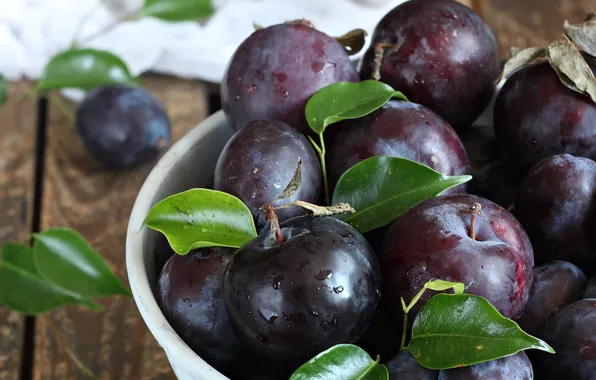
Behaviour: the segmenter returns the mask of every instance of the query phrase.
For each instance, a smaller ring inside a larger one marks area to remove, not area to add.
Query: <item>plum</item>
[[[457,175],[468,174],[469,168],[467,155],[462,143],[454,130],[439,116],[428,108],[414,103],[401,101],[390,101],[381,108],[363,118],[348,120],[340,126],[335,127],[327,146],[327,164],[329,180],[332,188],[344,172],[359,162],[373,156],[386,155],[405,158],[419,162],[445,175]],[[450,189],[453,192],[465,192],[465,185]]]
[[[514,202],[517,190],[523,178],[509,168],[505,161],[501,147],[498,145],[491,128],[483,126],[478,126],[469,129],[459,134],[468,156],[470,164],[470,172],[472,179],[468,184],[467,189],[470,194],[477,195],[490,200],[508,209]]]
[[[258,357],[281,366],[295,368],[329,347],[337,344],[354,342],[360,338],[370,323],[381,296],[381,276],[378,262],[371,248],[362,235],[349,225],[333,217],[323,217],[299,216],[286,221],[279,226],[283,241],[271,242],[268,230],[239,249],[226,268],[223,281],[224,297],[232,323],[239,337]]]
[[[477,196],[465,194],[438,196],[419,203],[407,211],[392,224],[382,245],[380,259],[384,282],[384,293],[394,307],[401,308],[400,297],[409,302],[420,289],[432,278],[464,283],[466,292],[484,297],[505,317],[516,319],[520,317],[526,304],[532,284],[534,263],[532,246],[525,232],[513,215],[493,202]],[[428,291],[412,310],[415,312],[433,295]]]
[[[529,236],[534,248],[536,264],[540,265],[554,260],[568,261],[576,265],[589,276],[594,275],[596,268],[596,212],[594,201],[596,194],[596,162],[586,158],[576,157],[566,154],[547,157],[538,162],[527,175],[520,186],[515,203],[515,214]]]
[[[402,324],[397,322],[402,320],[402,316],[394,311],[383,298],[381,299],[375,311],[369,327],[358,341],[357,345],[368,352],[370,356],[374,358],[378,355],[382,358],[386,358],[394,356],[399,350],[402,333]]]
[[[563,85],[548,62],[524,67],[509,77],[496,98],[494,112],[494,129],[496,137],[508,157],[512,168],[524,174],[541,159],[549,156],[566,153],[596,160],[596,106],[589,97],[577,93]],[[596,66],[592,65],[593,72]]]
[[[495,360],[481,363],[466,367],[447,370],[443,370],[439,373],[438,380],[532,380],[534,379],[534,373],[532,365],[528,357],[525,352],[521,351],[516,354],[508,356]]]
[[[540,380],[596,380],[596,299],[584,299],[575,302],[556,313],[544,324],[540,332],[540,337],[554,349],[557,354],[553,355],[542,351],[537,351],[534,363],[534,368]]]
[[[171,128],[169,118],[162,104],[146,90],[142,88],[123,85],[107,85],[96,87],[90,91],[79,105],[76,112],[76,132],[84,147],[99,161],[109,168],[120,169],[125,169],[137,167],[154,159],[169,145],[171,137]]]
[[[583,272],[577,267],[569,262],[561,261],[554,261],[535,268],[534,273],[534,279],[529,298],[521,318],[518,323],[523,330],[532,335],[537,334],[540,325],[550,317],[554,313],[572,303],[582,298],[582,294],[587,283],[587,279]]]
[[[222,281],[225,268],[235,250],[230,248],[214,247],[195,250],[184,256],[176,254],[169,259],[160,274],[157,289],[157,300],[165,316],[176,332],[190,348],[212,365],[221,370],[233,370],[238,364],[248,360],[250,353],[236,337],[229,319],[223,296]]]
[[[389,380],[400,380],[404,379],[421,380],[437,380],[439,372],[435,370],[431,370],[421,366],[416,360],[415,358],[408,349],[406,349],[393,357],[385,363],[389,372]]]
[[[587,286],[584,291],[583,298],[596,298],[596,275],[590,279],[590,280]]]
[[[498,46],[494,35],[486,23],[471,9],[453,0],[410,0],[398,6],[385,15],[375,28],[369,50],[364,55],[360,72],[362,79],[370,79],[374,72],[375,58],[375,50],[376,46],[390,45],[385,49],[380,69],[380,80],[401,91],[412,101],[426,106],[439,114],[458,131],[466,128],[476,120],[488,105],[495,91],[495,82],[499,74],[499,63]]]
[[[287,23],[270,26],[256,31],[239,45],[227,66],[221,85],[222,108],[226,115],[230,124],[237,130],[256,120],[265,119],[273,119],[282,121],[306,134],[311,132],[304,114],[305,104],[313,94],[327,85],[342,81],[359,82],[359,74],[343,47],[333,38],[309,26],[296,23]]]
[[[259,210],[262,206],[274,200],[281,193],[291,180],[295,172],[299,156],[302,160],[301,169],[301,184],[297,191],[288,201],[299,200],[316,204],[320,197],[322,177],[318,157],[306,137],[285,123],[273,120],[257,120],[235,133],[222,150],[216,165],[214,181],[214,189],[235,195],[247,205],[255,217],[263,224],[262,214]],[[282,221],[305,213],[297,206],[278,211],[279,220]]]

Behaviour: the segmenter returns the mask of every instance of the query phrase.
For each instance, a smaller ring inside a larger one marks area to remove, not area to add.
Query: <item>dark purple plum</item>
[[[547,62],[525,67],[515,73],[507,80],[496,99],[494,113],[494,126],[495,134],[510,161],[512,167],[524,174],[541,159],[553,155],[567,153],[571,155],[596,159],[596,105],[586,96],[577,93],[563,85],[549,63]]]
[[[223,295],[222,283],[225,267],[236,250],[229,248],[214,247],[195,250],[184,256],[176,254],[169,259],[160,274],[157,289],[157,300],[165,316],[176,332],[190,348],[210,364],[221,370],[233,370],[241,363],[249,358],[250,352],[236,337],[229,319]]]
[[[280,366],[296,368],[322,351],[336,344],[356,342],[369,325],[381,296],[381,275],[377,260],[368,243],[355,229],[340,220],[330,217],[315,218],[308,216],[292,218],[281,224],[282,243],[271,244],[269,232],[265,232],[239,249],[227,266],[223,280],[224,296],[232,323],[241,339],[258,357]]]
[[[99,161],[109,168],[120,169],[134,168],[154,160],[170,144],[171,132],[170,122],[166,112],[160,101],[143,88],[120,85],[106,85],[97,87],[89,91],[78,107],[76,113],[76,132],[80,140],[87,150]]]
[[[431,370],[421,366],[416,360],[415,358],[408,349],[406,349],[393,357],[385,363],[389,372],[389,380],[400,380],[404,379],[421,380],[437,380],[439,371]]]
[[[526,304],[532,284],[534,263],[532,247],[525,232],[517,220],[507,210],[488,200],[472,195],[458,195],[438,196],[419,203],[401,216],[391,225],[381,249],[380,260],[383,275],[385,295],[395,308],[400,308],[400,296],[408,303],[429,280],[436,279],[465,283],[466,292],[484,297],[505,317],[516,319],[520,317]],[[427,292],[413,310],[417,311],[433,294]],[[472,225],[472,207],[477,203],[481,208]]]
[[[366,331],[358,341],[357,345],[368,352],[371,357],[376,359],[377,355],[384,359],[394,356],[399,350],[402,333],[402,324],[395,321],[401,321],[403,318],[401,313],[397,313],[382,299],[378,304],[370,324]]]
[[[495,82],[499,74],[499,63],[498,46],[494,35],[486,23],[471,9],[453,0],[410,0],[398,6],[385,15],[375,28],[370,47],[364,57],[360,72],[362,79],[370,79],[373,71],[376,44],[389,44],[394,46],[385,50],[380,71],[381,81],[404,93],[411,101],[424,105],[436,112],[458,131],[471,125],[481,114],[490,102],[495,90]]]
[[[316,203],[320,198],[322,177],[318,158],[313,148],[304,136],[283,122],[271,120],[260,120],[251,123],[234,135],[228,142],[221,153],[216,165],[214,183],[214,189],[238,196],[249,208],[257,220],[263,214],[258,210],[265,204],[272,201],[281,193],[291,180],[295,172],[299,156],[302,161],[302,181],[300,187],[289,201],[300,200],[311,203]],[[282,221],[292,217],[304,214],[304,210],[298,207],[292,207],[278,211],[278,218]]]
[[[596,195],[596,162],[586,158],[575,157],[567,154],[562,154],[544,158],[527,174],[519,189],[515,204],[515,214],[527,232],[534,248],[536,264],[540,265],[554,260],[568,261],[576,265],[589,276],[593,275],[596,271],[596,211],[594,200]]]
[[[529,380],[534,380],[534,373],[532,365],[528,357],[525,352],[521,351],[516,354],[495,360],[466,367],[440,371],[438,380]]]
[[[554,261],[534,268],[534,279],[529,298],[521,318],[518,323],[523,330],[529,334],[534,335],[538,333],[540,325],[544,322],[559,310],[576,301],[582,298],[582,294],[587,283],[587,279],[583,272],[577,267],[569,262],[561,261]]]
[[[257,30],[238,47],[228,64],[221,86],[222,107],[231,125],[237,130],[256,120],[265,119],[273,119],[282,121],[306,134],[311,132],[304,114],[306,102],[314,93],[330,84],[342,81],[359,82],[358,72],[342,46],[333,38],[309,26],[297,24],[280,24]]]
[[[521,182],[522,178],[509,168],[504,159],[502,151],[495,138],[491,128],[481,126],[477,126],[460,133],[461,139],[467,153],[470,165],[470,172],[472,179],[468,184],[467,188],[469,193],[483,197],[492,201],[503,207],[508,208],[513,205],[518,187]]]
[[[545,380],[596,380],[596,299],[583,299],[576,302],[559,311],[544,324],[539,336],[555,350],[556,354],[553,355],[542,351],[536,351],[534,366],[538,379]]]
[[[596,275],[590,279],[590,280],[587,286],[584,291],[583,298],[596,298]]]
[[[390,101],[381,108],[363,118],[348,120],[336,127],[328,144],[327,167],[332,188],[342,174],[357,163],[373,156],[386,155],[405,158],[419,162],[445,175],[460,175],[469,173],[468,158],[461,141],[454,130],[439,116],[428,108],[414,103],[401,101]],[[465,185],[450,190],[465,192]]]

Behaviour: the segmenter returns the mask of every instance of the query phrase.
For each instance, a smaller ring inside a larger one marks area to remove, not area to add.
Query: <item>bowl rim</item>
[[[165,152],[149,173],[136,197],[129,219],[126,237],[126,268],[129,282],[135,303],[146,325],[158,343],[166,353],[171,364],[181,365],[183,370],[194,376],[207,377],[211,380],[229,380],[192,350],[176,333],[163,314],[152,292],[143,256],[143,247],[148,227],[142,227],[143,222],[155,199],[155,194],[159,186],[167,177],[170,169],[175,166],[196,143],[207,134],[227,121],[223,112],[219,110],[202,121],[184,135]],[[175,374],[177,369],[173,368]]]

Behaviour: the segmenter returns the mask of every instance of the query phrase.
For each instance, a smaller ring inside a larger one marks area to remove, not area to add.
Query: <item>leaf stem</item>
[[[402,307],[404,315],[403,316],[403,327],[400,347],[400,351],[404,351],[406,348],[406,344],[405,344],[407,332],[408,320],[408,313],[415,305],[420,299],[426,290],[426,285],[416,294],[407,306],[405,305],[405,301],[401,298]]]
[[[325,205],[330,205],[331,202],[330,197],[328,180],[327,175],[326,162],[325,158],[326,152],[325,144],[323,134],[321,131],[318,135],[319,135],[320,145],[320,149],[319,153],[321,169],[322,173],[323,183],[325,199]]]
[[[77,38],[80,34],[84,26],[89,20],[94,13],[100,8],[104,5],[103,4],[102,0],[100,0],[92,7],[89,10],[81,19],[78,24],[73,34],[73,38],[71,42],[71,49],[75,49],[78,47],[77,44]]]
[[[75,121],[75,116],[73,112],[68,105],[55,95],[48,93],[47,95],[47,99],[60,110],[69,121],[74,123]]]
[[[76,41],[76,36],[73,40],[72,46],[80,46],[84,45],[88,43],[94,39],[99,37],[111,31],[123,22],[133,20],[138,17],[140,13],[140,9],[135,10],[135,11],[128,14],[125,14],[121,17],[106,25],[105,26],[89,36],[83,39],[78,43]]]

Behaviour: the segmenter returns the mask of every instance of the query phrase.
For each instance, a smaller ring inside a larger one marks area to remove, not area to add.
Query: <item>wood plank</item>
[[[27,242],[31,231],[33,211],[34,173],[35,158],[36,126],[35,110],[36,106],[35,98],[27,95],[32,87],[31,83],[23,82],[12,82],[9,87],[10,101],[0,108],[0,246],[9,241]],[[19,314],[0,309],[0,380],[16,380],[20,378],[19,372],[21,365],[23,338],[23,319]]]
[[[139,189],[154,163],[147,165],[132,172],[110,172],[105,170],[91,158],[74,136],[72,123],[56,107],[52,107],[49,116],[43,201],[41,218],[43,228],[69,226],[79,231],[109,262],[123,281],[127,281],[125,263],[125,238],[129,215]],[[58,310],[50,315],[55,324],[63,331],[71,348],[99,379],[139,379],[162,380],[175,378],[164,354],[146,327],[132,299],[116,297],[100,302],[107,308],[103,313],[97,313],[73,307]],[[200,82],[160,76],[144,77],[145,87],[160,99],[165,105],[172,123],[173,140],[177,140],[208,115],[204,87]],[[85,378],[71,367],[71,362],[64,356],[47,330],[45,320],[39,319],[37,328],[34,379],[47,380],[81,379]]]
[[[545,46],[563,32],[563,24],[566,19],[572,22],[579,22],[586,18],[587,14],[596,10],[594,0],[481,0],[483,4],[485,19],[497,36],[500,45],[501,53],[504,57],[509,57],[509,48],[513,46],[522,48],[533,46]]]

